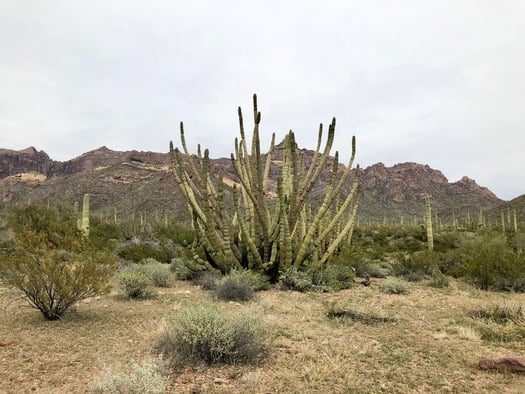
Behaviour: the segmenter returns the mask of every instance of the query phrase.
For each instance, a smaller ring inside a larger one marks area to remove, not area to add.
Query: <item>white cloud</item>
[[[524,20],[525,3],[518,1],[335,1],[194,1],[190,2],[152,1],[147,4],[137,1],[4,1],[0,14],[0,147],[19,149],[32,145],[49,153],[52,158],[65,160],[102,145],[119,150],[130,149],[166,151],[170,139],[177,140],[179,120],[184,120],[189,146],[209,146],[213,156],[228,156],[238,132],[236,110],[241,104],[248,125],[251,118],[251,94],[257,91],[263,116],[263,143],[267,146],[273,130],[281,139],[289,129],[294,129],[300,146],[314,148],[319,122],[328,124],[334,115],[338,120],[337,146],[345,162],[352,133],[358,136],[358,161],[363,165],[416,161],[441,169],[452,182],[467,174],[506,199],[524,193],[525,176],[521,170],[521,148],[525,146],[523,105],[525,100],[525,78],[521,69],[525,63]]]

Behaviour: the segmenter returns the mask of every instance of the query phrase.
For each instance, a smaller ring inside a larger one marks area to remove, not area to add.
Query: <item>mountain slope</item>
[[[13,203],[41,202],[63,200],[70,202],[81,201],[84,193],[90,193],[92,210],[106,217],[150,217],[167,215],[178,220],[188,220],[186,205],[169,170],[169,156],[163,153],[131,151],[119,152],[102,147],[65,162],[53,161],[46,153],[31,147],[20,151],[0,149],[0,204],[5,205]],[[391,168],[379,163],[363,169],[361,175],[362,192],[359,209],[359,217],[363,220],[381,221],[385,218],[397,221],[403,216],[406,221],[416,217],[421,218],[424,211],[424,199],[427,194],[431,196],[434,211],[443,217],[454,214],[459,218],[468,211],[477,212],[500,206],[503,202],[490,191],[467,177],[451,184],[440,171],[421,164],[413,163],[396,164]],[[237,181],[229,159],[212,159],[212,172],[232,183]],[[276,176],[282,163],[282,145],[278,144],[272,154],[271,184],[275,185]],[[321,176],[319,183],[312,192],[314,200],[322,200],[329,171],[325,170]],[[306,165],[311,161],[313,151],[301,149]]]

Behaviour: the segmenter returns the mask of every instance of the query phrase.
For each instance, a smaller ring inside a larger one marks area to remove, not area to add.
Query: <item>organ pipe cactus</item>
[[[85,193],[83,199],[82,213],[81,226],[81,230],[84,236],[88,237],[90,228],[89,225],[89,214],[90,210],[89,201],[89,194]]]
[[[346,168],[339,167],[338,152],[333,159],[330,154],[334,139],[336,122],[334,117],[329,127],[327,138],[322,149],[323,125],[319,129],[316,149],[309,163],[305,163],[305,158],[296,146],[294,133],[290,131],[284,139],[283,156],[278,177],[273,182],[269,179],[270,167],[277,164],[272,159],[276,134],[272,135],[270,148],[266,155],[261,154],[260,141],[260,130],[261,114],[258,110],[257,98],[253,95],[253,115],[254,125],[251,143],[246,138],[242,110],[238,109],[240,137],[235,139],[231,162],[236,177],[233,181],[233,186],[227,186],[222,177],[212,173],[208,148],[202,153],[199,145],[196,155],[191,155],[186,145],[183,122],[180,126],[181,150],[170,143],[171,169],[177,183],[188,204],[197,238],[204,250],[209,263],[223,272],[236,268],[247,268],[263,272],[276,279],[280,272],[289,268],[315,267],[326,263],[342,242],[350,239],[356,217],[359,189],[359,166],[352,170],[355,154],[355,137],[352,138],[352,153]],[[322,202],[317,207],[309,197],[324,170],[330,173]],[[226,196],[231,196],[233,204],[225,204]],[[351,186],[344,192],[346,184]]]
[[[433,251],[434,247],[433,238],[432,217],[431,208],[431,204],[430,197],[427,195],[425,199],[426,210],[425,219],[427,234],[427,243],[428,249],[429,251]]]

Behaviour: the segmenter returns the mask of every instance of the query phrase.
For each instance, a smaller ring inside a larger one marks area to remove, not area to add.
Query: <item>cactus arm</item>
[[[280,221],[279,219],[280,226],[279,232],[280,254],[280,262],[279,262],[281,269],[286,269],[291,266],[292,260],[292,239],[290,235],[290,231],[286,209],[280,209]],[[278,194],[281,207],[286,207],[286,200],[287,196],[284,192],[283,188],[284,179],[278,185]]]
[[[359,188],[359,175],[360,169],[357,165],[356,172],[356,179],[355,179],[350,193],[348,194],[343,203],[337,210],[335,214],[330,222],[321,233],[318,237],[317,242],[319,242],[323,239],[327,237],[329,232],[333,230],[339,222],[344,213],[350,204],[355,202]]]
[[[351,238],[355,225],[355,220],[357,212],[358,204],[358,197],[357,200],[353,200],[353,205],[352,209],[351,214],[345,226],[335,239],[330,244],[323,255],[320,259],[318,264],[321,265],[325,264],[339,246],[345,237]],[[360,188],[357,186],[356,190]]]
[[[320,227],[322,220],[336,199],[337,196],[351,170],[350,166],[346,168],[336,186],[338,166],[337,154],[336,154],[332,168],[332,181],[327,188],[324,200],[321,206],[317,212],[302,242],[293,265],[297,268],[304,262],[315,239],[315,244],[318,244],[321,240],[321,238],[314,239],[315,234]],[[353,150],[355,156],[355,139],[353,139]],[[332,231],[334,227],[328,227],[328,232]],[[353,163],[353,156],[350,160],[349,165]],[[358,184],[356,177],[353,184]],[[331,127],[332,133],[333,134],[335,128]],[[335,121],[331,124],[335,127]],[[334,226],[336,222],[334,221]]]
[[[170,144],[171,171],[175,178],[176,182],[188,203],[193,213],[194,211],[202,222],[206,220],[204,213],[197,202],[197,201],[193,192],[193,188],[190,186],[187,174],[184,170],[181,156],[178,149],[173,149],[173,144],[171,141]]]
[[[253,261],[257,267],[262,267],[263,262],[257,248],[255,242],[249,233],[243,216],[239,204],[239,198],[237,188],[234,184],[233,190],[234,198],[234,205],[237,215],[239,225],[244,242],[245,242],[253,260]]]
[[[315,183],[319,177],[322,171],[325,167],[327,161],[329,157],[329,154],[333,144],[335,132],[335,123],[336,121],[334,117],[329,127],[328,135],[323,152],[319,160],[319,163],[312,162],[307,174],[304,184],[299,192],[297,208],[300,208],[311,191]],[[321,127],[319,132],[320,138],[322,133],[322,129]],[[317,164],[315,171],[313,171],[314,164]],[[311,172],[312,169],[313,175],[309,175]]]
[[[272,158],[272,152],[274,148],[275,144],[275,133],[272,133],[270,148],[267,154],[264,173],[263,182],[263,189],[266,193],[267,189],[267,183],[268,183],[270,167]]]
[[[89,214],[90,216],[90,203],[89,194],[85,193],[83,199],[82,213],[81,226],[81,230],[83,234],[83,236],[88,237],[89,237],[90,231]]]

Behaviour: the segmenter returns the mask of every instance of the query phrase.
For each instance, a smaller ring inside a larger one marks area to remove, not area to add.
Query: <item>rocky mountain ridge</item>
[[[169,154],[138,151],[118,152],[104,146],[64,162],[52,160],[47,154],[32,147],[18,151],[0,148],[0,204],[20,203],[30,200],[34,202],[49,200],[67,199],[71,202],[80,201],[83,193],[91,193],[93,209],[109,216],[109,212],[136,213],[171,212],[172,216],[182,220],[187,215],[184,202],[169,170]],[[504,203],[495,194],[466,176],[451,184],[441,171],[433,169],[426,165],[408,162],[388,167],[379,162],[362,170],[361,177],[362,192],[359,211],[360,218],[377,221],[387,218],[395,220],[401,217],[420,216],[424,210],[424,197],[428,194],[432,196],[434,211],[444,215],[459,215],[467,211],[478,212],[496,207]],[[222,176],[236,181],[228,158],[212,159],[212,169]],[[280,163],[280,145],[277,145],[272,155],[274,167],[272,173],[276,174]],[[302,149],[306,164],[313,152]],[[322,196],[323,187],[321,182],[314,194]]]

